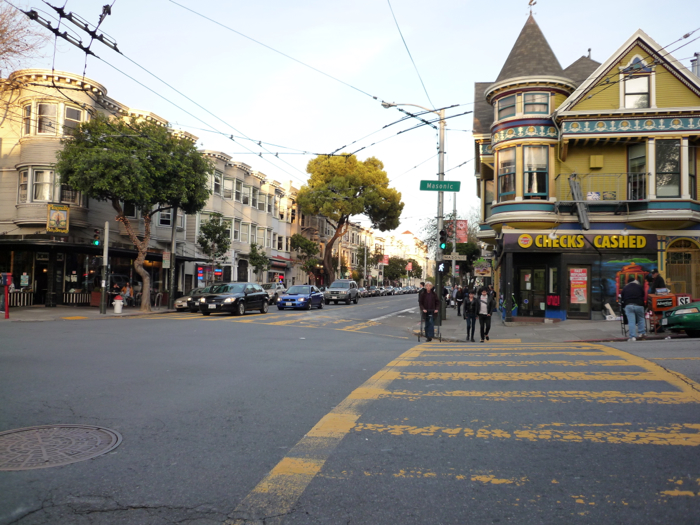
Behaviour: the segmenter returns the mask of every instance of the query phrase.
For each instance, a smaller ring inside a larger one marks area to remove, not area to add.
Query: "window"
[[[23,109],[23,132],[25,136],[31,133],[31,119],[32,109],[31,105],[26,105]]]
[[[235,182],[235,200],[241,202],[243,186],[241,181],[237,180]]]
[[[71,107],[66,107],[65,112],[63,128],[64,128],[64,133],[69,130],[78,128],[80,123],[82,119],[82,111]]]
[[[258,241],[257,236],[257,229],[256,225],[251,225],[250,238],[250,245],[257,244]]]
[[[267,203],[267,195],[262,193],[260,193],[257,207],[259,211],[263,211],[263,213],[266,209]]]
[[[698,200],[697,187],[697,146],[689,143],[688,147],[689,179],[689,188],[690,198],[694,200]]]
[[[268,195],[267,204],[267,212],[271,214],[273,213],[273,203],[275,199],[275,196],[273,195]]]
[[[258,228],[257,235],[257,239],[259,243],[262,247],[269,247],[269,238],[267,238],[266,234],[266,230],[263,228]]]
[[[292,207],[291,212],[291,217],[290,221],[292,224],[295,223],[296,217],[296,208],[294,207]]]
[[[624,87],[625,96],[624,100],[625,108],[649,108],[649,75],[628,76],[623,83]]]
[[[122,204],[122,206],[123,212],[126,217],[131,218],[136,218],[136,208],[134,203],[132,202],[127,201]]]
[[[544,199],[548,198],[548,152],[549,148],[546,146],[525,146],[524,151],[524,199]]]
[[[222,193],[222,174],[219,172],[214,172],[213,179],[213,193],[216,195],[221,195]]]
[[[499,185],[498,202],[513,200],[515,196],[515,148],[508,148],[498,152],[498,181]]]
[[[232,221],[229,219],[224,219],[223,222],[224,227],[225,225],[225,229],[224,234],[227,239],[231,239],[231,233]]]
[[[170,210],[163,210],[159,212],[159,225],[162,226],[171,226],[171,215],[172,217],[171,211],[173,210],[168,209]]]
[[[656,196],[662,198],[676,198],[680,197],[680,140],[656,140]]]
[[[33,193],[33,201],[51,201],[53,196],[53,171],[45,170],[34,170]]]
[[[628,151],[628,200],[645,200],[647,195],[646,188],[647,173],[646,156],[646,143],[641,143],[629,146]]]
[[[274,248],[276,246],[273,242],[273,231],[270,229],[267,230],[266,239],[266,247],[270,248]]]
[[[242,203],[248,205],[250,204],[252,187],[248,186],[243,186]]]
[[[273,249],[277,249],[278,243],[278,235],[275,233],[273,233],[272,236],[272,245],[271,245]]]
[[[26,169],[20,173],[19,192],[18,203],[27,203],[28,191],[29,173]]]
[[[277,236],[277,249],[280,250],[284,250],[284,237],[282,236]]]
[[[515,115],[515,107],[516,99],[515,94],[501,99],[497,102],[498,108],[498,120]]]
[[[233,199],[234,185],[234,181],[229,179],[224,179],[223,184],[224,182],[223,191],[223,195],[222,195],[224,199],[231,200]]]
[[[549,114],[549,95],[546,93],[526,93],[524,96],[524,113],[528,113]]]
[[[259,191],[257,188],[253,188],[252,191],[252,201],[251,203],[252,207],[256,208],[258,207]]]
[[[291,251],[290,240],[291,239],[290,237],[286,237],[286,247],[285,251],[289,252]]]
[[[241,221],[239,220],[234,220],[233,239],[235,241],[240,241],[241,227]]]
[[[42,134],[56,134],[56,124],[57,108],[56,104],[44,104],[40,103],[38,106],[38,114],[37,133]]]
[[[68,203],[76,205],[79,205],[81,200],[80,197],[80,192],[77,191],[66,185],[61,185],[61,189],[60,200],[63,203]]]
[[[240,235],[240,241],[243,243],[248,243],[249,239],[249,234],[250,224],[244,223],[241,224]]]
[[[484,181],[484,219],[488,219],[492,214],[492,206],[494,198],[494,180]]]

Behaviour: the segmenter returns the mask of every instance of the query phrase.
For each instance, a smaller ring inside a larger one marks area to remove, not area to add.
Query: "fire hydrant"
[[[114,313],[116,314],[120,314],[122,313],[123,303],[124,303],[123,298],[119,295],[117,295],[114,299],[113,305],[114,307]]]

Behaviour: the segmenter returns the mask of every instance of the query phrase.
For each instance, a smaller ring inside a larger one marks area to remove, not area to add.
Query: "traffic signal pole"
[[[102,277],[101,283],[102,287],[100,306],[100,314],[106,314],[107,302],[107,294],[108,278],[107,274],[108,262],[108,252],[109,230],[109,223],[107,220],[105,224],[103,244],[103,254]]]
[[[445,108],[439,111],[440,122],[439,120],[439,148],[438,155],[439,161],[438,180],[443,182],[444,178],[445,135]],[[443,290],[442,275],[436,269],[436,291],[440,300],[441,308],[440,312],[441,314],[435,322],[439,327],[446,315],[446,305],[443,299]],[[443,217],[444,213],[444,191],[438,191],[438,201],[437,218],[438,222],[437,227],[438,232],[443,231],[444,223]],[[443,252],[438,241],[436,253],[436,260],[438,263],[442,261]]]

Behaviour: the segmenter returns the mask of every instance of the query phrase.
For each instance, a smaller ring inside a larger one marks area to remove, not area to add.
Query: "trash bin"
[[[112,303],[114,307],[114,313],[116,314],[120,314],[122,313],[123,303],[124,303],[123,298],[119,295],[118,295],[114,298],[114,302]]]

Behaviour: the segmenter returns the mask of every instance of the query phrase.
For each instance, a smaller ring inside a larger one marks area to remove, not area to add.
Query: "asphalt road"
[[[68,524],[273,523],[297,524],[600,523],[698,523],[700,514],[700,404],[698,350],[693,343],[618,345],[575,343],[528,343],[502,339],[483,344],[418,343],[406,332],[415,322],[416,295],[361,300],[359,305],[331,305],[311,312],[276,311],[239,317],[182,313],[134,318],[7,324],[0,326],[0,431],[36,425],[79,424],[107,427],[121,433],[124,441],[110,453],[90,460],[52,468],[0,472],[0,525]]]

